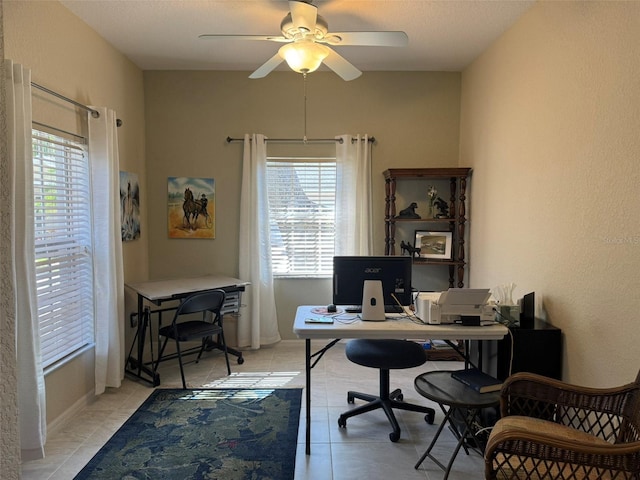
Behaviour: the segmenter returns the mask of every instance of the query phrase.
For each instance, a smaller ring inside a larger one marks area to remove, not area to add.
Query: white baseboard
[[[53,435],[59,432],[77,413],[95,401],[95,395],[93,390],[82,397],[55,419],[49,423],[47,423],[47,435]]]

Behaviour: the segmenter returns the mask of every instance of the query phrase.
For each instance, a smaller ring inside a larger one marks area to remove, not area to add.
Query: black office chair
[[[360,365],[379,369],[380,384],[379,389],[379,396],[351,391],[347,395],[347,401],[352,404],[356,398],[370,402],[339,415],[338,423],[339,427],[346,427],[346,420],[351,417],[380,408],[382,408],[392,426],[393,430],[388,436],[393,443],[399,440],[401,431],[392,409],[398,409],[425,413],[425,420],[430,424],[434,423],[435,412],[433,408],[403,402],[403,394],[399,388],[390,393],[390,369],[400,369],[416,367],[426,363],[427,357],[422,346],[414,342],[404,340],[364,339],[355,339],[348,342],[346,349],[346,355],[349,360]]]
[[[186,385],[182,356],[189,353],[195,353],[194,348],[186,351],[181,350],[180,343],[200,339],[201,343],[195,363],[199,361],[205,348],[213,343],[213,336],[217,336],[224,352],[228,373],[231,373],[224,333],[222,326],[222,316],[221,309],[224,303],[226,295],[223,290],[212,290],[193,294],[185,298],[178,307],[171,324],[160,328],[159,335],[165,337],[159,355],[156,366],[163,360],[163,353],[170,338],[176,342],[176,355],[179,362],[183,388],[187,389]],[[202,313],[202,320],[193,320],[179,321],[183,315]],[[210,312],[213,317],[212,321],[207,321],[207,312]]]

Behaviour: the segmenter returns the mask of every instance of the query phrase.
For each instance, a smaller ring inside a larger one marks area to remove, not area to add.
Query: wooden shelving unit
[[[468,218],[466,213],[467,183],[472,168],[408,168],[406,169],[388,169],[383,172],[385,179],[385,255],[396,255],[396,229],[399,224],[409,224],[421,228],[447,231],[451,232],[453,241],[451,258],[446,260],[418,258],[414,257],[413,263],[417,266],[442,265],[448,266],[449,278],[449,286],[463,288],[466,262],[466,252],[465,235]],[[445,218],[398,218],[396,203],[396,189],[401,187],[402,181],[415,179],[428,181],[447,181],[449,186],[448,205],[449,216]]]

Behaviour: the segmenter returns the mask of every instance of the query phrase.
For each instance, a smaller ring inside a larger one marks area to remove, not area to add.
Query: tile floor
[[[397,415],[402,431],[400,440],[394,444],[387,438],[391,430],[384,413],[380,410],[350,418],[346,428],[338,428],[337,421],[340,413],[350,408],[346,400],[347,389],[376,393],[378,386],[378,371],[349,363],[344,354],[345,344],[341,342],[328,351],[312,371],[312,434],[311,455],[305,455],[305,422],[304,395],[296,460],[295,480],[350,480],[354,478],[381,479],[388,478],[442,480],[444,472],[428,458],[417,471],[414,466],[428,445],[444,416],[435,403],[436,417],[434,425],[428,425],[420,413],[399,411]],[[145,383],[126,378],[121,388],[109,390],[48,438],[45,459],[26,463],[22,467],[22,480],[71,480],[100,448],[149,395],[152,389]],[[218,351],[207,354],[199,364],[190,364],[185,368],[189,387],[304,387],[304,341],[282,341],[274,347],[244,352],[245,362],[239,366],[231,356],[233,374],[227,377],[222,355]],[[463,368],[460,362],[429,362],[419,368],[391,371],[391,388],[402,388],[405,400],[414,403],[430,404],[414,390],[413,381],[418,374],[431,370],[445,370]],[[484,464],[480,455],[472,451],[467,455],[461,450],[448,479],[455,480],[483,479]],[[162,387],[180,388],[181,384],[177,360],[162,363],[160,370]],[[449,430],[445,429],[433,453],[445,463],[456,442]],[[314,343],[312,350],[324,346],[324,342]],[[356,399],[356,405],[363,403]]]

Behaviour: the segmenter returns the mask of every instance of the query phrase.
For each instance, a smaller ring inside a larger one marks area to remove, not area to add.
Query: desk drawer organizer
[[[221,311],[222,314],[238,313],[241,303],[241,291],[236,291],[234,292],[227,292],[226,298]]]

